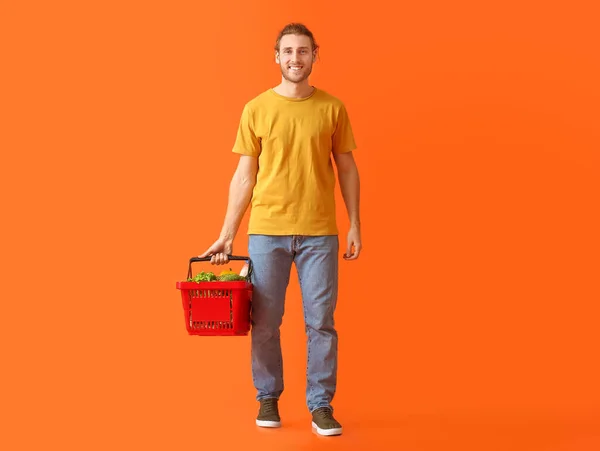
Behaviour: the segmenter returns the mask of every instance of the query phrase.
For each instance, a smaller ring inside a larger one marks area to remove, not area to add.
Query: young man
[[[342,102],[324,91],[310,85],[308,79],[317,55],[318,47],[311,32],[303,24],[289,24],[280,32],[275,45],[275,61],[279,64],[282,76],[280,84],[263,92],[244,106],[233,151],[240,154],[240,161],[231,181],[225,221],[219,238],[200,257],[212,256],[211,262],[216,265],[228,263],[228,255],[232,254],[234,238],[247,207],[251,203],[248,252],[254,268],[252,279],[254,285],[251,342],[252,375],[260,406],[256,424],[265,427],[280,427],[281,423],[277,403],[284,389],[280,340],[280,328],[284,311],[284,302],[292,264],[296,266],[300,283],[308,345],[306,403],[312,415],[312,426],[321,435],[340,435],[343,429],[333,416],[332,400],[336,390],[338,337],[334,324],[334,311],[337,303],[339,245],[334,198],[335,178],[331,156],[336,164],[340,186],[350,221],[344,260],[355,260],[361,252],[361,239],[359,209],[359,176],[352,152],[356,147],[348,115]]]

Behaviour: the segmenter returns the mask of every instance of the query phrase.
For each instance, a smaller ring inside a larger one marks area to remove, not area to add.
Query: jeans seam
[[[306,371],[306,375],[308,387],[308,397],[312,396],[312,390],[313,388],[309,376],[310,356],[311,342],[311,338],[310,329],[307,324],[307,320],[306,305],[303,301],[303,313],[305,325],[305,332],[307,335],[307,352]],[[298,278],[300,287],[302,283],[302,279],[298,271]]]

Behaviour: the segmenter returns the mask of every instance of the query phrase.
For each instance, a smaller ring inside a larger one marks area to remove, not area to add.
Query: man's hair
[[[280,46],[280,41],[283,36],[290,34],[303,35],[309,37],[311,41],[312,45],[312,51],[318,49],[318,46],[311,31],[302,23],[290,23],[283,28],[280,32],[277,38],[275,46],[275,50],[279,52]]]

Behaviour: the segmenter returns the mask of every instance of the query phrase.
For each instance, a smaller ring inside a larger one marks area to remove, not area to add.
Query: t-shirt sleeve
[[[356,149],[356,145],[350,120],[346,109],[344,105],[341,105],[338,115],[335,129],[332,140],[332,151],[335,153],[343,153],[352,151]]]
[[[254,127],[254,122],[251,109],[248,104],[243,109],[238,128],[235,142],[232,151],[239,154],[258,157],[261,150],[260,141],[256,135]]]

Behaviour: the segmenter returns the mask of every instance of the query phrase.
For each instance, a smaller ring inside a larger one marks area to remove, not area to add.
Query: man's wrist
[[[230,231],[223,231],[221,234],[220,239],[225,242],[228,243],[232,243],[234,239],[234,234]]]

